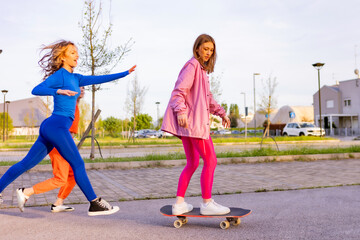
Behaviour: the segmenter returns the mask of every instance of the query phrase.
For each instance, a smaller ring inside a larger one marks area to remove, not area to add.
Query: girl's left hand
[[[225,115],[222,119],[222,125],[226,128],[230,127],[230,119]]]
[[[136,66],[135,64],[133,67],[129,69],[129,73],[131,73],[135,70]]]

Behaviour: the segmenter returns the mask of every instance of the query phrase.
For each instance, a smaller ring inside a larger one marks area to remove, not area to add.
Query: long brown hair
[[[193,48],[193,54],[195,58],[199,61],[202,66],[207,72],[208,73],[212,73],[214,70],[214,68],[217,56],[216,51],[216,47],[214,39],[209,35],[205,34],[201,34],[195,41]],[[208,61],[206,62],[205,62],[202,60],[197,52],[197,51],[202,44],[207,42],[212,42],[214,46],[214,50],[212,55]]]
[[[41,52],[46,51],[44,50],[49,50],[39,61],[38,63],[42,69],[44,73],[43,81],[44,80],[62,67],[63,65],[62,57],[64,57],[66,51],[70,44],[71,45],[75,46],[74,42],[63,40],[61,40],[46,46],[41,47]]]

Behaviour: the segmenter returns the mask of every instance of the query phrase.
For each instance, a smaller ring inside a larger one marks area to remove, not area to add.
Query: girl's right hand
[[[178,124],[179,126],[184,128],[188,128],[188,126],[186,114],[182,114],[177,116]]]
[[[129,73],[131,73],[135,70],[136,66],[135,64],[133,67],[129,69]]]
[[[58,89],[56,93],[60,95],[73,96],[74,96],[79,93],[74,91],[68,90],[66,90]]]

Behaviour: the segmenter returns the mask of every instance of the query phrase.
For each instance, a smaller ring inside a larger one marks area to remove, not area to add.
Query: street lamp
[[[260,73],[253,73],[253,84],[254,90],[253,88],[254,92],[254,118],[255,134],[255,138],[256,136],[256,100],[255,85],[255,75],[260,75]]]
[[[9,139],[8,132],[8,124],[9,118],[8,120],[9,116],[9,109],[10,101],[6,101],[5,104],[6,102],[7,111],[6,109],[7,114],[6,119],[6,139],[8,140]]]
[[[155,102],[155,103],[157,106],[157,124],[159,127],[159,106],[160,102]]]
[[[244,92],[242,92],[240,93],[244,95],[244,109],[245,123],[245,141],[247,138],[247,118],[246,103],[246,93]]]
[[[5,140],[5,101],[6,103],[5,98],[5,96],[8,91],[9,90],[3,90],[0,92],[2,92],[4,96],[4,100],[3,113],[3,143]]]
[[[311,65],[318,70],[318,86],[319,92],[318,90],[319,100],[319,109],[320,121],[319,119],[320,125],[320,138],[322,135],[322,123],[321,106],[321,101],[320,84],[320,70],[324,65],[324,63],[315,63]]]

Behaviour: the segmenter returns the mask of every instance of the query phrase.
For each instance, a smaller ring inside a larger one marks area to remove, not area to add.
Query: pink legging
[[[213,143],[209,135],[209,139],[203,139],[187,137],[181,137],[187,159],[187,163],[185,167],[180,176],[178,186],[177,196],[184,197],[191,178],[193,174],[199,166],[199,157],[201,156],[204,162],[203,169],[201,175],[201,181],[202,199],[210,199],[211,196],[214,174],[215,169],[217,164],[217,160],[216,155],[214,149]]]

